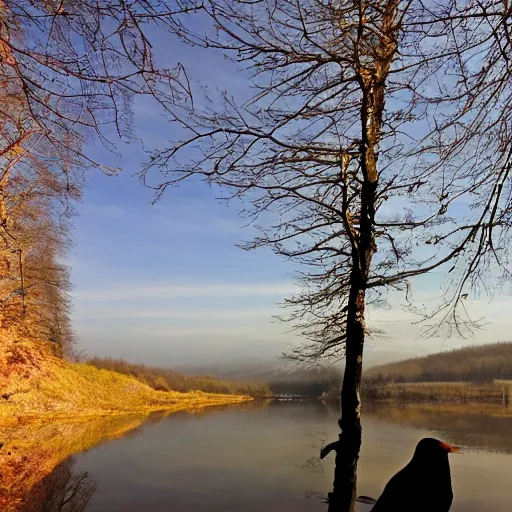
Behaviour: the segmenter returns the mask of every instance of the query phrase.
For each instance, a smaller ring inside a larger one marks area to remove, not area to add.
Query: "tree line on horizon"
[[[497,342],[497,343],[465,347],[445,352],[437,353],[423,357],[414,358],[373,367],[367,370],[364,375],[364,381],[369,385],[376,385],[391,382],[464,382],[487,383],[496,380],[512,380],[512,342]]]
[[[131,363],[119,358],[107,358],[93,357],[86,360],[87,363],[99,369],[109,370],[134,377],[158,391],[176,391],[180,392],[199,391],[210,393],[241,395],[247,395],[259,398],[265,398],[272,394],[271,390],[266,383],[248,382],[221,379],[212,375],[190,375],[170,369],[162,368],[140,364]]]
[[[274,395],[296,395],[301,397],[314,398],[319,398],[326,395],[335,396],[339,394],[340,381],[342,376],[340,370],[335,366],[327,367],[318,365],[311,367],[301,367],[289,372],[283,372],[275,376],[269,378],[267,382],[269,388]]]
[[[318,366],[310,368],[301,367],[288,371],[281,371],[264,378],[257,379],[243,378],[232,379],[219,377],[215,375],[191,375],[171,369],[142,364],[132,363],[121,358],[105,357],[89,357],[85,362],[99,369],[104,369],[135,377],[156,390],[185,392],[197,390],[212,393],[247,395],[259,398],[271,398],[279,395],[298,396],[306,398],[319,398],[326,393],[333,397],[339,392],[340,373],[336,368]]]

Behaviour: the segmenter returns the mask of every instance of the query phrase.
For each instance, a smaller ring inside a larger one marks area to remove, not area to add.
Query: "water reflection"
[[[0,450],[0,510],[10,512],[20,510],[29,495],[51,473],[73,454],[83,452],[104,442],[125,436],[144,422],[146,415],[131,416],[125,415],[90,420],[76,423],[64,422],[44,422],[4,425],[0,432],[0,436],[3,446]]]
[[[424,406],[408,405],[401,407],[392,407],[379,404],[367,404],[365,408],[365,416],[378,418],[400,426],[410,426],[416,428],[425,428],[435,433],[440,437],[458,446],[465,446],[472,450],[479,450],[497,453],[512,454],[512,412],[499,406],[480,407],[476,406],[470,408],[462,406],[457,406],[440,408]]]
[[[138,512],[142,510],[184,512],[235,510],[239,512],[274,511],[312,512],[325,510],[323,498],[331,487],[333,460],[319,461],[317,457],[322,443],[336,439],[338,411],[319,402],[250,404],[215,408],[193,413],[155,414],[142,424],[133,423],[123,436],[109,436],[112,441],[97,446],[68,460],[26,494],[24,508],[17,508],[22,512],[44,512],[84,510],[88,512]],[[451,458],[455,498],[451,512],[478,512],[490,508],[495,512],[509,512],[512,493],[509,482],[512,477],[512,416],[504,416],[501,409],[480,410],[458,407],[447,409],[408,406],[400,408],[366,404],[363,415],[364,439],[360,462],[359,491],[363,494],[378,496],[388,479],[408,461],[418,440],[432,435],[466,448],[466,454]],[[90,448],[98,442],[96,427],[92,442],[61,440],[71,446]]]
[[[21,506],[20,512],[81,512],[85,510],[93,495],[97,488],[97,482],[86,472],[76,473],[73,469],[75,459],[71,456],[68,460],[57,466],[53,472],[48,475],[31,490]]]

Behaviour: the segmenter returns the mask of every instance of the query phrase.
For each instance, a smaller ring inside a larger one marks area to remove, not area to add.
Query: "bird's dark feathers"
[[[371,512],[448,512],[453,499],[450,470],[447,452],[440,441],[430,438],[425,438],[418,443],[413,457],[410,462],[389,481]]]

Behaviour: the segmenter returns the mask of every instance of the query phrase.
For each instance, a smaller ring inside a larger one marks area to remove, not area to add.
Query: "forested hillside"
[[[56,355],[64,355],[71,347],[73,340],[70,318],[70,299],[67,293],[70,288],[69,269],[61,263],[70,241],[69,232],[73,201],[80,197],[81,181],[81,171],[72,163],[72,158],[60,159],[55,146],[41,134],[30,114],[30,105],[23,91],[23,84],[14,65],[10,66],[8,60],[0,66],[1,91],[0,96],[0,328],[14,339],[25,336],[36,341],[50,341]],[[80,150],[81,142],[77,137],[62,135],[67,150],[71,153]],[[11,51],[3,45],[1,49],[5,52]]]
[[[410,359],[373,367],[366,371],[364,375],[366,379],[388,381],[410,382],[435,381],[463,381],[484,382],[496,379],[512,379],[512,341],[476,346],[471,346],[455,350],[433,354],[425,357]]]

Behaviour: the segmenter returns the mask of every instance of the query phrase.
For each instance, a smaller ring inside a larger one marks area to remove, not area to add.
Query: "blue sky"
[[[271,350],[275,354],[287,339],[281,336],[285,327],[269,322],[276,309],[274,304],[293,288],[287,267],[269,252],[249,253],[236,248],[235,244],[251,234],[233,208],[227,208],[215,200],[215,190],[200,184],[189,184],[173,190],[156,205],[151,205],[152,193],[130,175],[137,169],[128,164],[121,175],[114,177],[97,174],[90,180],[75,223],[76,245],[69,257],[75,285],[75,323],[80,339],[80,346],[90,354],[117,355],[154,364],[162,361],[166,364],[192,363],[197,359],[199,349],[207,358],[254,357]]]
[[[299,339],[288,332],[289,327],[273,320],[272,316],[280,311],[275,304],[294,290],[292,267],[266,250],[249,252],[236,248],[235,244],[250,237],[251,231],[239,216],[236,205],[226,206],[215,200],[218,192],[202,184],[190,184],[171,190],[157,205],[151,205],[152,193],[131,176],[137,167],[134,160],[119,176],[110,177],[97,173],[91,177],[75,223],[75,245],[69,256],[75,288],[73,293],[75,306],[74,321],[79,338],[79,348],[91,355],[119,356],[135,361],[166,366],[203,365],[243,361],[266,362],[276,357]],[[392,310],[370,310],[370,325],[386,330],[387,336],[369,341],[367,350],[368,362],[373,363],[450,348],[471,342],[497,341],[508,337],[508,317],[512,303],[505,297],[491,305],[485,301],[472,307],[480,314],[483,310],[491,323],[472,340],[416,339],[421,329],[410,322],[416,320],[402,309],[403,296],[391,295]],[[431,276],[415,283],[412,289],[417,300],[435,298],[443,274]]]
[[[91,154],[105,164],[124,168],[118,176],[107,176],[98,171],[90,175],[83,202],[79,204],[74,233],[76,244],[68,257],[74,283],[74,321],[79,340],[78,348],[89,355],[118,356],[134,361],[171,367],[186,365],[213,365],[241,361],[266,362],[275,358],[298,339],[288,332],[289,327],[273,320],[272,316],[279,312],[276,303],[294,290],[292,267],[265,250],[249,253],[236,248],[235,244],[251,238],[253,231],[238,215],[241,204],[226,206],[217,201],[220,191],[198,182],[190,182],[168,192],[159,203],[151,206],[152,191],[143,187],[133,175],[139,171],[145,156],[138,142],[127,144],[117,144],[121,159],[96,145],[91,147]],[[411,324],[412,317],[401,309],[404,297],[394,294],[390,299],[392,310],[370,310],[370,325],[386,330],[388,336],[370,341],[367,348],[367,364],[450,348],[471,342],[489,342],[508,338],[507,319],[512,304],[506,296],[491,306],[483,300],[469,307],[486,315],[491,323],[472,340],[418,340],[419,326]],[[247,81],[243,74],[234,73],[233,66],[220,57],[173,43],[170,47],[157,38],[157,56],[164,60],[176,55],[196,79],[211,86],[227,87],[237,95],[248,94]],[[172,138],[175,128],[167,123],[150,102],[141,101],[134,104],[136,135],[155,148]],[[416,299],[429,299],[436,295],[443,278],[442,274],[434,274],[416,282],[413,287]]]

